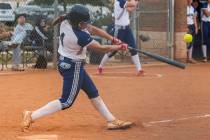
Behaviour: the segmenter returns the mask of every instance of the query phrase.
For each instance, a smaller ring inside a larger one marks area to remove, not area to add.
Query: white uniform
[[[210,27],[210,17],[208,17],[204,14],[204,10],[206,10],[210,11],[210,5],[207,3],[203,3],[202,8],[202,41],[203,45],[202,46],[203,56],[206,60],[207,58],[207,45],[209,41],[210,33],[210,29],[209,31]]]
[[[123,42],[127,44],[131,47],[136,49],[136,42],[132,31],[130,27],[129,28],[130,23],[129,14],[128,10],[126,9],[127,5],[127,0],[115,0],[114,7],[115,25],[115,29],[114,36],[121,40]],[[138,72],[142,72],[142,69],[141,64],[139,58],[139,56],[137,52],[133,50],[129,50],[131,54],[131,57],[133,62],[136,66],[136,68]],[[114,56],[117,52],[115,51],[110,53],[105,54],[100,64],[99,69],[102,69],[103,67],[110,58]]]
[[[62,22],[60,28],[60,35],[59,48],[58,50],[59,54],[65,57],[75,60],[83,60],[86,58],[86,54],[87,48],[90,44],[94,42],[93,38],[91,38],[90,33],[89,35],[88,31],[83,31],[79,29],[73,29],[72,27],[67,20],[66,20]]]
[[[115,0],[114,9],[115,21],[115,25],[124,26],[128,26],[130,24],[129,13],[126,9],[126,2],[127,4],[126,0]]]
[[[194,17],[196,16],[196,12],[193,6],[187,6],[187,24],[189,25],[193,25],[194,23]]]
[[[202,21],[206,22],[210,22],[210,17],[207,17],[203,12],[202,17]],[[210,11],[210,5],[207,3],[203,5],[205,6],[202,7],[202,10],[206,10]]]

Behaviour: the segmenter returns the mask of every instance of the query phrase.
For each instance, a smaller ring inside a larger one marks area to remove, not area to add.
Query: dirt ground
[[[33,110],[45,104],[50,101],[59,97],[62,85],[62,79],[57,72],[52,70],[46,71],[26,72],[22,73],[0,72],[0,100],[1,104],[0,115],[0,140],[17,140],[21,139],[30,140],[104,140],[193,140],[210,140],[210,134],[210,102],[210,64],[199,64],[190,66],[185,70],[180,70],[170,66],[149,66],[144,68],[147,73],[146,77],[135,77],[135,68],[131,67],[121,68],[122,67],[107,68],[104,75],[98,77],[95,73],[95,67],[93,66],[87,68],[98,88],[102,97],[113,113],[121,119],[134,121],[136,125],[132,128],[127,130],[113,131],[106,130],[106,122],[94,109],[91,105],[85,94],[81,92],[72,108],[41,119],[35,122],[31,128],[29,133],[24,133],[20,132],[20,128],[21,112],[26,109]]]

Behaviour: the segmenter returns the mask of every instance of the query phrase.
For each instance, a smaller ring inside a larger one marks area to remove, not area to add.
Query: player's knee
[[[73,105],[73,101],[69,101],[67,98],[67,100],[63,98],[61,98],[60,101],[62,106],[62,110],[68,109],[69,108]]]
[[[89,99],[97,98],[99,95],[98,90],[97,90],[90,92],[86,93]]]

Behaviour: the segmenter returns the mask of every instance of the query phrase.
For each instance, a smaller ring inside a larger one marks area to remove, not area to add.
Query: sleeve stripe
[[[94,38],[90,43],[85,46],[86,47],[90,46],[91,44],[95,42]]]

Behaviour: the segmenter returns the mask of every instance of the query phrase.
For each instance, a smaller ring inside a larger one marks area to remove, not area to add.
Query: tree
[[[105,17],[100,14],[102,12],[102,6],[103,6],[107,7],[111,9],[111,8],[113,5],[113,0],[58,0],[59,4],[62,4],[64,8],[64,11],[68,10],[67,9],[67,5],[72,4],[78,3],[82,4],[86,5],[84,4],[89,4],[93,6],[101,6],[101,12],[99,11],[100,13],[98,14],[97,15],[98,18],[97,21],[94,22],[94,25],[100,26],[105,24],[103,23],[109,23],[111,19],[110,17],[112,16],[108,15],[110,16],[105,16]],[[34,2],[33,3],[37,5],[51,5],[53,4],[55,0],[34,0]]]
[[[90,4],[94,6],[106,6],[108,7],[112,6],[112,2],[111,1],[113,0],[58,0],[60,4],[61,3],[64,7],[65,10],[67,8],[65,7],[69,4],[79,3],[84,4]],[[54,0],[34,0],[34,4],[41,5],[52,5],[54,2]]]

